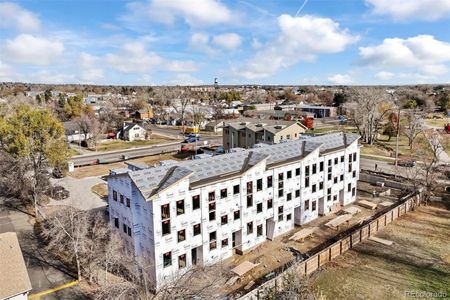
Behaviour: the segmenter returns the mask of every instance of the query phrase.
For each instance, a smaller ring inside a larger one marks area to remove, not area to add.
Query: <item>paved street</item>
[[[73,274],[69,271],[58,261],[52,258],[50,254],[44,249],[44,245],[38,241],[34,233],[33,220],[29,215],[19,210],[5,207],[0,199],[0,233],[7,232],[17,232],[19,241],[23,254],[25,262],[32,286],[32,290],[29,294],[34,294],[43,291],[65,284],[74,280]],[[74,286],[67,289],[63,290],[48,295],[43,299],[86,299],[78,286]]]

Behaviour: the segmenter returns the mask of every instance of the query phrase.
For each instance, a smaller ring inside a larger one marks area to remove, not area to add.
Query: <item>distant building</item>
[[[218,132],[222,132],[223,130],[224,124],[223,122],[219,122],[211,121],[213,122],[206,123],[204,127],[205,131],[213,132],[217,133]]]
[[[118,131],[117,135],[119,138],[127,141],[144,140],[148,139],[148,133],[146,129],[135,123],[126,123],[121,130]]]
[[[262,143],[271,144],[277,144],[284,141],[300,139],[301,134],[306,131],[306,127],[303,126],[296,123],[292,123],[288,125],[277,124],[271,125],[260,123],[238,122],[240,123],[230,123],[223,127],[223,144],[225,151],[235,147],[244,148],[251,148],[256,144]]]
[[[149,108],[145,108],[134,112],[132,115],[135,119],[141,120],[145,120],[150,119],[154,117],[153,110],[150,106]]]
[[[310,105],[302,104],[296,108],[295,109],[300,111],[305,112],[313,113],[315,118],[333,117],[337,117],[337,107],[326,106]]]
[[[91,133],[86,134],[82,133],[81,130],[80,126],[75,122],[71,121],[68,121],[63,123],[66,140],[68,142],[77,142],[86,140],[92,137]]]
[[[27,299],[29,292],[32,288],[31,284],[25,263],[17,236],[15,232],[0,233],[0,299],[14,300]]]

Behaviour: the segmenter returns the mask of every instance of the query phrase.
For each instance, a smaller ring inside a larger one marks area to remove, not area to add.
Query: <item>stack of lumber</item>
[[[319,227],[309,227],[311,228],[306,228],[299,231],[293,235],[293,236],[289,238],[289,240],[293,240],[297,241],[298,240],[302,241],[306,238],[312,235],[318,228]]]
[[[358,202],[358,205],[363,206],[361,207],[367,208],[372,210],[377,208],[377,204],[371,202],[366,200],[362,200]]]

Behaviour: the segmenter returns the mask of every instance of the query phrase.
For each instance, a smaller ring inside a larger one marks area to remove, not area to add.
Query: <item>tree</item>
[[[421,158],[421,163],[407,170],[407,176],[415,191],[423,189],[422,195],[424,203],[427,203],[438,187],[438,179],[440,172],[438,169],[439,157],[442,151],[444,151],[442,147],[442,135],[434,133],[432,130],[425,133],[428,139],[430,147],[431,156],[430,153],[420,149],[417,151],[417,155]]]
[[[72,96],[68,98],[64,105],[64,113],[67,119],[70,119],[78,117],[81,115],[85,106],[84,104],[83,97],[80,95],[75,95],[77,96]]]
[[[111,227],[102,214],[79,210],[70,205],[51,214],[42,224],[42,235],[45,239],[47,243],[47,248],[60,258],[71,267],[74,266],[79,280],[83,278],[87,279],[91,282],[95,281],[99,282],[102,273],[98,271],[104,267],[106,273],[123,269],[122,263],[127,264],[130,262],[123,253],[124,247],[122,240],[117,234],[111,232]],[[108,280],[107,273],[103,279]]]
[[[16,159],[22,159],[31,175],[30,181],[31,191],[31,200],[34,205],[36,217],[38,217],[38,206],[39,197],[49,184],[47,176],[44,173],[48,165],[53,166],[62,165],[66,162],[68,155],[67,147],[64,140],[64,132],[62,124],[46,109],[39,109],[33,108],[27,105],[18,105],[13,113],[0,120],[0,144],[2,151],[6,152]]]
[[[383,134],[388,136],[388,142],[390,141],[392,137],[396,135],[396,128],[393,123],[389,122],[384,127]]]
[[[443,94],[439,96],[438,100],[438,104],[441,110],[445,112],[447,115],[448,110],[450,106],[450,97],[448,93],[443,93]]]
[[[310,287],[307,278],[294,271],[290,271],[285,273],[281,280],[280,284],[273,288],[266,289],[263,293],[265,295],[264,299],[283,299],[281,300],[296,299],[301,300],[314,299],[310,291]]]
[[[94,145],[92,145],[96,148],[99,139],[101,134],[104,132],[106,125],[102,122],[92,114],[83,113],[82,115],[74,120],[76,122],[80,129],[81,133],[83,133],[85,141],[86,140],[90,140],[92,141]]]
[[[334,95],[333,102],[333,106],[338,107],[344,104],[346,101],[347,100],[345,94],[341,93],[337,93]]]
[[[413,143],[417,136],[423,131],[423,127],[424,121],[419,113],[415,110],[412,110],[407,113],[407,125],[404,131],[408,139],[408,144],[410,148],[411,149],[412,149]]]
[[[219,99],[224,101],[226,102],[229,107],[233,101],[241,101],[242,99],[240,93],[236,91],[228,91],[230,92],[225,92],[220,94]],[[256,99],[250,99],[251,101]]]
[[[375,142],[381,123],[392,109],[392,103],[388,101],[387,94],[384,90],[373,88],[355,88],[350,95],[351,101],[346,103],[346,107],[348,111],[348,115],[353,121],[360,135],[362,140],[368,144],[372,144]]]
[[[130,109],[133,111],[137,111],[146,108],[148,108],[148,102],[146,100],[142,99],[138,99],[133,101],[130,103]]]

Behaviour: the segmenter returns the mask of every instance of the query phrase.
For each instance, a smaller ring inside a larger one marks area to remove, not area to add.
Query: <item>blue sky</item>
[[[0,1],[0,81],[55,83],[133,84],[142,85],[169,84],[211,84],[216,76],[222,84],[407,84],[424,83],[450,83],[450,0],[312,0],[306,1],[270,0],[264,1],[250,0],[236,1],[214,0],[29,0],[6,2]]]

